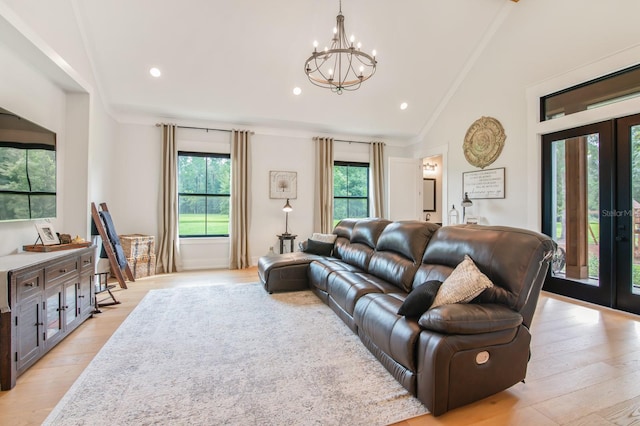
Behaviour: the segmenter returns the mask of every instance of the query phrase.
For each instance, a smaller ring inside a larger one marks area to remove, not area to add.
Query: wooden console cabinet
[[[9,312],[0,313],[0,390],[8,390],[15,386],[16,378],[83,322],[93,314],[95,305],[94,270],[95,247],[88,247],[64,252],[42,253],[21,253],[0,258],[0,273],[6,274],[6,290],[0,284],[0,291],[8,291]]]

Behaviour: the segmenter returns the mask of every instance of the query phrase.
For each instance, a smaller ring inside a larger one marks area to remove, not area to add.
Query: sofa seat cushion
[[[310,286],[327,293],[327,285],[328,277],[334,272],[339,271],[362,272],[359,268],[348,264],[334,258],[318,258],[309,265],[308,276]]]
[[[368,294],[363,296],[358,300],[354,313],[354,320],[358,327],[358,332],[361,336],[366,335],[370,342],[374,344],[379,350],[409,370],[415,372],[417,371],[416,357],[418,340],[422,330],[415,320],[396,314],[403,302],[405,295],[400,293],[391,293],[389,294]]]
[[[397,287],[375,276],[365,273],[357,272],[338,271],[328,277],[328,291],[330,298],[348,314],[353,315],[354,310],[357,300],[365,294],[374,293],[391,293],[400,291]]]
[[[418,319],[418,324],[423,328],[445,334],[472,334],[489,333],[503,330],[514,329],[522,323],[523,319],[521,314],[510,309],[504,305],[492,304],[452,304],[450,305],[444,305],[427,311]]]

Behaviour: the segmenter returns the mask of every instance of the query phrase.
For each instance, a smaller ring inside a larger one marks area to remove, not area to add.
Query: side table
[[[280,246],[280,254],[284,254],[284,242],[288,240],[289,242],[290,240],[290,252],[293,253],[294,251],[294,242],[297,236],[297,235],[286,233],[284,233],[276,236],[279,238]]]

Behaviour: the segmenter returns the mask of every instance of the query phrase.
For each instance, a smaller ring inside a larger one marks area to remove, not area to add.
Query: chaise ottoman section
[[[258,273],[260,281],[267,292],[271,293],[275,292],[294,291],[304,290],[309,288],[307,274],[309,265],[312,261],[322,259],[322,257],[302,252],[294,252],[280,255],[264,256],[259,259],[258,266]]]

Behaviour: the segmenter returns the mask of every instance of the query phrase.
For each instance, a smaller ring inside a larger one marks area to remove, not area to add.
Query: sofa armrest
[[[439,306],[428,310],[419,318],[418,323],[422,328],[445,334],[480,334],[516,328],[521,324],[523,319],[521,315],[505,306],[497,304],[451,304]]]

